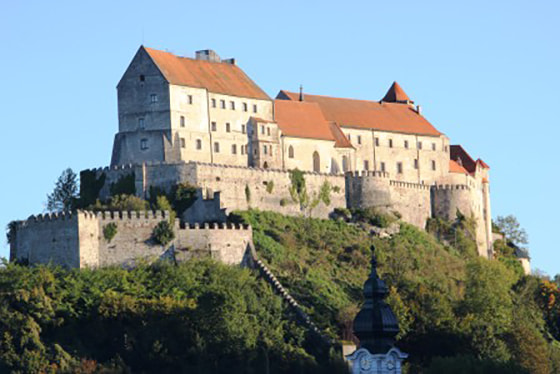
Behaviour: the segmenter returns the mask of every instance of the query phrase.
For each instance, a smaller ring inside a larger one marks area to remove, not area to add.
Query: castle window
[[[241,150],[241,154],[244,155],[245,152],[244,145],[241,145],[240,150]]]
[[[407,150],[409,147],[409,145],[408,140],[405,140],[404,142],[404,146]]]
[[[433,160],[431,162],[432,171],[433,169],[435,172],[436,168],[436,162],[437,161]]]
[[[157,94],[151,94],[150,97],[151,103],[155,103],[158,101],[158,97]]]
[[[389,147],[392,148],[393,146],[393,140],[391,139],[389,139]]]
[[[383,172],[387,171],[386,170],[385,162],[381,162],[380,165],[380,170]]]
[[[369,170],[369,162],[368,160],[364,160],[364,170]]]
[[[414,169],[418,169],[419,165],[418,164],[418,159],[414,159]]]
[[[212,108],[216,108],[216,99],[213,98],[212,100],[211,98],[211,102]]]
[[[186,117],[182,116],[180,118],[180,125],[181,127],[185,127],[185,118]]]
[[[351,140],[351,134],[347,134],[347,137],[350,142]]]
[[[362,144],[362,140],[360,135],[358,135],[357,138],[357,143],[361,145]]]
[[[138,121],[138,126],[140,129],[144,129],[145,127],[145,122],[144,118],[139,118]]]
[[[201,139],[196,139],[196,148],[197,150],[201,150],[202,148],[202,143]]]
[[[230,123],[226,123],[226,132],[229,132],[227,133],[231,132],[231,128]]]
[[[418,149],[420,149],[421,151],[422,147],[422,142],[418,142],[417,145]]]
[[[246,132],[246,127],[243,123],[241,126],[242,133],[245,134]]]
[[[225,109],[226,107],[225,100],[220,100],[220,105],[221,109]]]
[[[141,139],[140,146],[141,150],[147,150],[148,148],[148,140],[146,139]]]
[[[379,144],[379,139],[377,136],[375,139],[375,146],[379,146],[380,142]]]
[[[257,106],[255,103],[253,106],[253,113],[257,113]]]
[[[220,151],[220,147],[218,142],[215,142],[214,145],[214,151],[215,153],[219,153]]]
[[[248,107],[247,103],[243,103],[243,111],[246,112],[248,111]]]
[[[145,76],[144,75],[140,75],[139,78],[140,81],[143,82],[145,81]]]
[[[235,110],[235,103],[234,101],[230,101],[230,108],[231,110]]]
[[[232,155],[233,154],[237,154],[237,145],[235,144],[233,144],[231,148]]]
[[[188,95],[188,104],[193,104],[193,99],[192,95]]]
[[[435,151],[436,151],[436,143],[432,143],[432,150]]]
[[[271,127],[267,127],[267,135],[270,136],[271,135],[270,128]]]
[[[445,146],[444,149],[445,152],[448,152],[448,146]]]
[[[403,167],[402,162],[398,162],[397,165],[397,172],[398,174],[402,174],[403,172]]]
[[[181,149],[182,148],[186,148],[185,138],[180,138]]]
[[[214,122],[211,122],[211,130],[215,132],[216,130],[217,132],[217,127],[216,122],[212,121]]]
[[[293,159],[294,157],[294,150],[293,146],[290,145],[288,149],[288,157]]]
[[[265,135],[263,134],[265,134],[265,128],[262,124],[261,127],[261,134]]]
[[[263,152],[266,156],[268,154],[267,151],[267,147],[265,144],[263,147]]]

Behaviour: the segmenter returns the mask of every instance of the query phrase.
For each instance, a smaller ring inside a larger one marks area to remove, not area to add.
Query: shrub
[[[104,225],[103,230],[103,235],[106,241],[109,242],[114,238],[117,233],[117,224],[113,222]]]
[[[144,211],[149,210],[149,203],[143,199],[133,195],[116,195],[109,199],[109,201],[105,203],[101,203],[98,199],[94,205],[90,205],[87,209],[95,211],[105,211],[103,210],[112,211]]]
[[[398,218],[394,215],[390,213],[382,212],[375,208],[367,208],[363,209],[352,209],[352,216],[354,221],[361,222],[365,222],[377,227],[384,228],[389,227],[392,223],[396,222]]]
[[[175,238],[175,234],[172,225],[167,221],[160,221],[154,228],[152,233],[152,237],[155,241],[155,242],[165,246]]]
[[[279,204],[283,207],[288,205],[288,200],[284,198],[281,199]]]
[[[80,172],[80,176],[79,197],[77,204],[78,208],[84,208],[93,204],[99,198],[99,194],[101,190],[105,183],[106,177],[105,173],[101,173],[98,179],[95,171],[89,170],[85,170]]]
[[[136,174],[132,173],[127,175],[121,176],[116,182],[111,184],[110,191],[112,196],[117,195],[135,195],[136,193],[135,179],[135,175]]]

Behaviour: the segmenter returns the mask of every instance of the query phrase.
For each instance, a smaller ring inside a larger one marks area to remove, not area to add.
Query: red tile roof
[[[478,163],[483,168],[489,169],[490,168],[485,162],[480,159],[474,160],[464,149],[461,145],[450,145],[450,157],[451,159],[461,163],[466,170],[473,175],[476,171],[476,167]]]
[[[354,148],[351,143],[345,135],[337,124],[333,122],[329,122],[331,132],[335,139],[335,147],[340,148]]]
[[[480,164],[481,166],[482,167],[487,169],[491,169],[490,168],[483,160],[479,158],[476,162]]]
[[[418,114],[415,110],[408,105],[396,103],[379,102],[331,97],[305,94],[303,102],[317,103],[320,107],[326,120],[337,123],[340,127],[350,127],[395,132],[436,136],[442,134],[422,116]],[[300,94],[282,90],[277,96],[278,101],[287,100],[298,101]]]
[[[324,118],[319,105],[312,103],[295,101],[279,100],[274,100],[275,119],[279,127],[282,131],[284,135],[288,136],[336,141],[335,137],[331,130],[331,125]]]
[[[454,160],[450,160],[449,167],[449,172],[452,173],[456,173],[469,174],[469,172],[462,166],[457,162]]]
[[[398,102],[402,103],[413,102],[404,91],[399,84],[395,81],[393,83],[388,91],[382,101],[387,102]]]
[[[177,56],[171,53],[144,47],[140,47],[146,51],[169,83],[177,85],[204,88],[211,92],[235,96],[266,100],[271,100],[269,96],[246,75],[238,66],[228,63],[199,60]]]

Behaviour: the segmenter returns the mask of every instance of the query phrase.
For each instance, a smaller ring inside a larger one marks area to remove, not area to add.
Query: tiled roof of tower
[[[271,100],[269,96],[258,86],[237,66],[229,63],[200,60],[177,56],[171,53],[143,47],[152,59],[166,79],[169,83],[177,85],[205,88],[210,92],[242,97],[266,100]]]
[[[450,160],[449,165],[449,172],[452,173],[456,173],[469,174],[469,172],[455,160]]]
[[[304,102],[308,102],[317,103],[320,107],[326,120],[337,123],[340,127],[350,127],[368,129],[374,129],[384,131],[435,136],[442,134],[429,122],[408,105],[398,103],[378,102],[304,94]],[[300,94],[282,90],[277,97],[278,101],[287,100],[298,101]]]
[[[412,102],[408,96],[401,87],[395,80],[386,94],[382,101],[387,102]]]
[[[335,141],[336,139],[332,132],[329,122],[324,117],[318,104],[296,101],[274,100],[275,116],[275,120],[284,135],[288,136],[306,138]]]

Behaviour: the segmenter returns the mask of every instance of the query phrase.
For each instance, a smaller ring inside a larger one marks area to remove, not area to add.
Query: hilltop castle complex
[[[176,250],[186,247],[218,253],[218,257],[232,263],[243,261],[243,249],[251,239],[250,228],[208,224],[224,221],[228,212],[253,208],[294,215],[301,214],[303,208],[294,196],[292,170],[302,170],[310,199],[328,190],[329,196],[307,211],[310,215],[325,218],[336,208],[359,208],[372,207],[399,212],[403,220],[424,229],[429,217],[455,218],[458,211],[474,218],[477,224],[477,244],[480,256],[491,257],[492,239],[488,165],[480,159],[472,158],[462,146],[453,144],[422,115],[421,111],[395,81],[381,101],[372,101],[338,98],[281,90],[273,100],[238,67],[234,59],[223,60],[212,50],[198,51],[195,58],[187,58],[141,46],[117,86],[119,129],[115,136],[110,167],[88,170],[81,172],[82,184],[93,181],[93,197],[103,199],[111,196],[111,186],[124,178],[133,178],[135,194],[147,199],[152,188],[167,189],[176,184],[187,182],[200,188],[198,198],[176,224],[179,234],[170,245]],[[101,213],[79,212],[74,214],[38,216],[19,222],[11,248],[11,258],[26,258],[31,262],[53,261],[73,267],[98,266],[127,261],[145,254],[162,254],[169,249],[150,246],[148,242],[150,230],[163,218],[162,214]],[[119,225],[116,244],[107,244],[101,233],[108,220]]]

